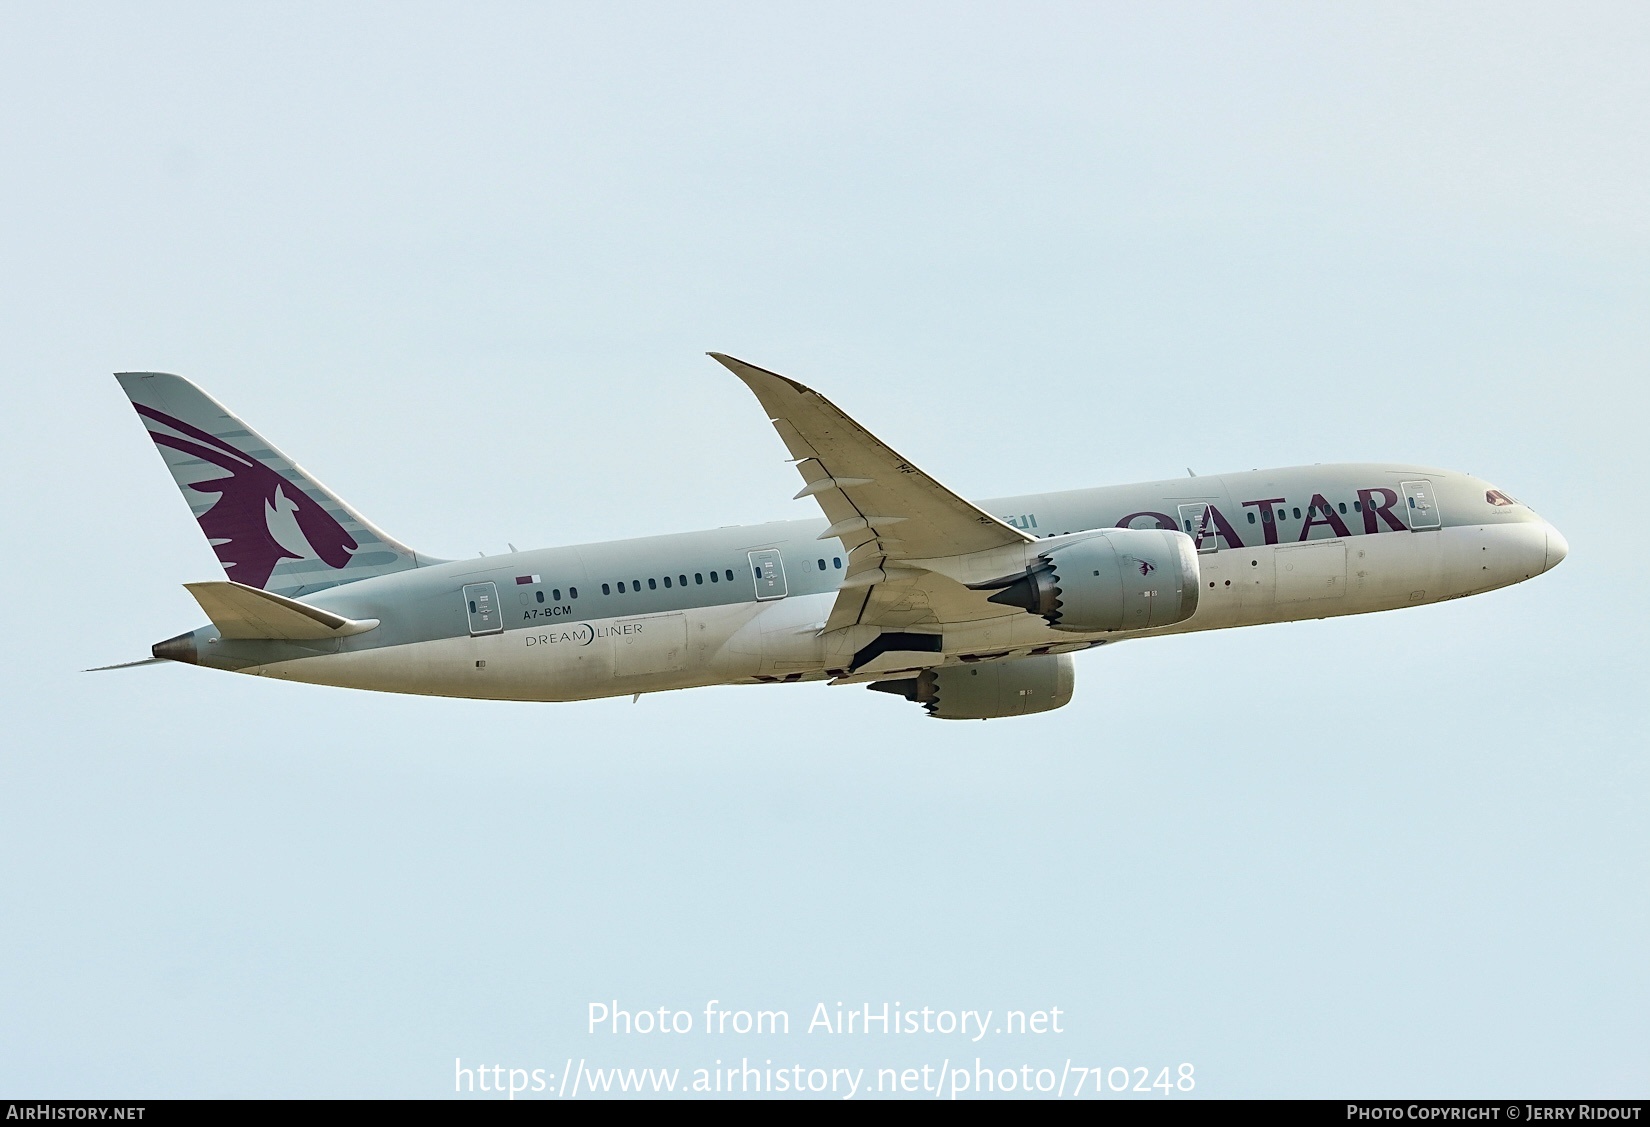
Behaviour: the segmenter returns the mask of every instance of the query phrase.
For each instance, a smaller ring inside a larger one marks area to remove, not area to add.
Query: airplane
[[[721,353],[709,353],[751,389],[784,445],[821,517],[452,560],[426,556],[381,531],[193,383],[165,373],[116,374],[222,565],[228,579],[185,584],[210,623],[155,644],[146,663],[184,663],[290,681],[408,694],[527,701],[574,701],[718,685],[827,681],[901,696],[937,719],[986,719],[1049,712],[1073,699],[1075,652],[1153,636],[1400,609],[1488,592],[1551,570],[1569,551],[1557,529],[1508,493],[1470,474],[1407,465],[1331,464],[1214,475],[969,502],[923,472],[810,387]]]

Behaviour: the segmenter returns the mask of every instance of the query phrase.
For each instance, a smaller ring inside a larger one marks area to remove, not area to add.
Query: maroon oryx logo
[[[154,442],[212,463],[227,471],[229,475],[193,483],[187,488],[205,494],[218,494],[218,499],[197,520],[231,580],[263,589],[279,560],[310,558],[300,549],[305,547],[334,569],[346,566],[358,545],[354,538],[307,494],[273,470],[220,439],[181,420],[148,407],[134,404],[140,415],[188,438],[149,429]],[[280,538],[271,527],[272,518],[283,528]]]
[[[1149,576],[1155,569],[1155,565],[1149,561],[1137,558],[1135,561],[1139,573],[1143,576]]]

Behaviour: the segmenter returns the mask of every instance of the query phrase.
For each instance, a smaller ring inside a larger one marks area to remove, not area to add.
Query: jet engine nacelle
[[[1197,608],[1200,586],[1198,560],[1193,540],[1181,532],[1157,529],[1121,529],[1104,531],[1046,551],[1028,571],[989,597],[992,602],[1021,608],[1044,617],[1052,628],[1080,633],[1139,630],[1170,625],[1190,618]]]
[[[924,706],[932,717],[943,719],[984,719],[1023,715],[1053,710],[1069,703],[1073,695],[1074,671],[1070,655],[1038,655],[1029,657],[927,669],[916,677],[872,683],[870,689],[901,695]]]

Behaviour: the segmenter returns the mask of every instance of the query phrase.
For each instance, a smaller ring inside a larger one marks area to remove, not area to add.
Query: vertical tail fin
[[[230,580],[289,597],[434,562],[382,533],[230,412],[187,380],[163,373],[119,373],[116,377],[138,412]]]

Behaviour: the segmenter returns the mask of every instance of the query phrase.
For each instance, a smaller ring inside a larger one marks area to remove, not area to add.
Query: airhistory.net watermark
[[[820,1066],[797,1062],[776,1064],[771,1058],[755,1063],[747,1057],[735,1063],[718,1060],[696,1068],[601,1067],[584,1059],[566,1060],[561,1068],[464,1064],[462,1057],[454,1060],[454,1093],[484,1093],[513,1100],[519,1097],[570,1099],[607,1096],[695,1096],[786,1095],[848,1099],[869,1095],[954,1099],[980,1095],[1013,1095],[1060,1099],[1127,1093],[1165,1096],[1190,1093],[1196,1089],[1195,1067],[1189,1063],[1156,1068],[1087,1065],[1068,1059],[1053,1066],[1034,1064],[1000,1065],[975,1057],[970,1063],[946,1058],[938,1064],[871,1067]]]

